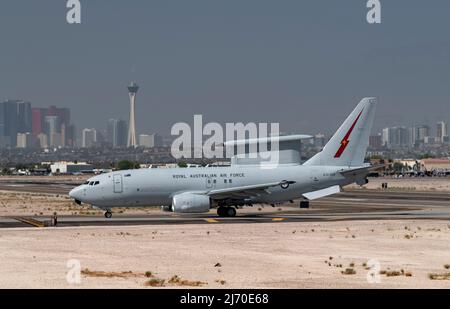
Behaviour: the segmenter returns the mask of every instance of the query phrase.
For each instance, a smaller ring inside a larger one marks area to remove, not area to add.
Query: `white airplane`
[[[69,195],[77,204],[86,203],[106,211],[104,217],[112,217],[111,207],[125,207],[162,206],[164,210],[180,213],[205,213],[216,207],[218,215],[232,217],[236,215],[236,209],[242,206],[250,206],[257,203],[276,204],[301,198],[300,207],[309,208],[309,201],[340,192],[342,186],[354,183],[361,185],[367,183],[367,175],[371,167],[364,161],[376,107],[376,98],[364,98],[356,107],[321,151],[304,163],[282,164],[270,169],[262,168],[258,165],[244,164],[233,164],[227,167],[184,168],[162,169],[145,169],[117,171],[92,177],[82,185],[71,190]]]

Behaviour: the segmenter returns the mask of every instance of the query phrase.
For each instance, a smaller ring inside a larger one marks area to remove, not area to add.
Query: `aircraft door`
[[[123,188],[122,175],[118,174],[114,174],[116,175],[113,175],[114,189],[114,193],[121,193],[123,192]]]

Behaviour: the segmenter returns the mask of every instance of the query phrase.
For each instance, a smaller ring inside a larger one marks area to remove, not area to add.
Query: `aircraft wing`
[[[213,199],[242,199],[254,197],[262,194],[266,194],[270,193],[266,190],[269,188],[278,186],[282,186],[286,188],[291,184],[296,183],[293,181],[281,181],[279,182],[268,183],[262,184],[245,186],[213,190],[208,191],[204,193]]]

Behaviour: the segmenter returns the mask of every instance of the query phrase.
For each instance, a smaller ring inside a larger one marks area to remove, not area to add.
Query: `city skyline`
[[[304,133],[319,131],[333,132],[352,107],[354,102],[366,96],[379,96],[379,106],[375,131],[393,124],[410,126],[412,120],[434,126],[438,120],[450,120],[450,65],[447,60],[450,49],[450,22],[446,16],[450,3],[440,2],[436,5],[428,5],[422,1],[391,1],[383,3],[383,22],[378,25],[369,25],[365,20],[367,9],[364,2],[341,3],[326,1],[293,1],[281,3],[266,0],[239,2],[235,0],[213,4],[201,0],[176,1],[171,4],[136,1],[120,2],[86,2],[83,6],[83,20],[81,25],[68,25],[64,18],[66,8],[61,1],[32,2],[4,0],[0,12],[0,35],[9,48],[3,50],[0,59],[0,99],[19,98],[39,106],[54,105],[71,108],[74,121],[81,128],[95,126],[99,114],[107,119],[119,116],[126,119],[128,98],[122,87],[134,79],[145,89],[139,95],[136,118],[138,132],[158,132],[167,136],[173,123],[191,120],[193,114],[203,113],[205,120],[217,122],[279,122],[282,130]]]
[[[97,126],[90,128],[80,128],[76,131],[75,126],[71,121],[71,110],[67,108],[62,108],[52,105],[47,108],[35,107],[29,102],[18,100],[9,100],[0,103],[0,147],[19,148],[38,147],[42,148],[53,147],[91,147],[105,145],[109,145],[114,148],[121,147],[132,147],[141,146],[148,147],[163,146],[162,137],[157,131],[152,134],[148,132],[134,132],[136,141],[135,145],[129,146],[129,137],[132,130],[126,121],[119,118],[111,118],[106,121],[106,129]],[[436,124],[434,132],[431,126],[424,124],[409,126],[396,125],[383,128],[380,132],[372,132],[371,145],[376,148],[416,147],[422,145],[450,145],[448,121],[440,121]],[[321,132],[314,132],[315,145],[320,139],[320,145],[328,137]],[[133,109],[129,111],[131,118]]]

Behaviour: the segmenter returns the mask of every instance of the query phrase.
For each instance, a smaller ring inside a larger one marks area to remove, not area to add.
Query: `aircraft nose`
[[[80,205],[81,201],[81,188],[79,187],[77,187],[73,189],[69,192],[69,197],[75,200],[75,202],[79,203]]]

